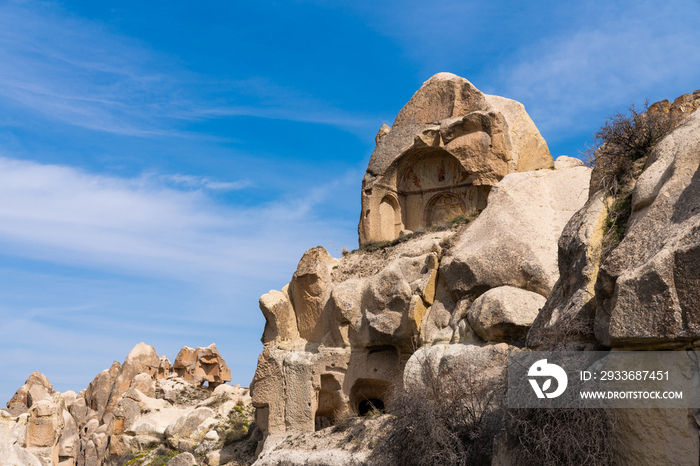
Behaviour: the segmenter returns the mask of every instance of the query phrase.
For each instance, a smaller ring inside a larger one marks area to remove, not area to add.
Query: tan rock
[[[114,382],[107,406],[104,412],[106,414],[113,412],[117,402],[123,393],[129,389],[132,379],[137,375],[141,373],[146,373],[152,376],[155,375],[160,363],[158,355],[153,346],[142,343],[138,343],[131,351],[120,368],[119,373]]]
[[[331,275],[330,271],[334,263],[332,256],[322,247],[318,246],[307,251],[300,261],[289,287],[290,296],[296,317],[297,326],[300,337],[308,341],[317,343],[321,341],[325,335],[323,321],[321,314],[330,295]]]
[[[155,397],[155,388],[156,382],[154,378],[148,373],[142,373],[135,376],[131,381],[129,388],[132,389],[138,390],[147,396],[152,398]]]
[[[0,464],[12,466],[45,466],[37,457],[28,452],[25,447],[24,440],[27,422],[26,417],[19,418],[9,418],[2,416],[2,411],[0,411]]]
[[[196,353],[195,349],[185,346],[179,352],[173,364],[173,371],[181,378],[187,382],[194,383],[194,374],[193,376],[196,360]]]
[[[409,125],[423,125],[440,121],[452,117],[465,115],[471,112],[483,109],[486,105],[486,97],[467,80],[450,73],[438,73],[425,82],[406,105],[398,114],[392,127],[399,127]]]
[[[27,406],[30,407],[39,401],[51,399],[51,395],[48,390],[44,387],[38,384],[30,385],[27,395]]]
[[[574,213],[583,206],[587,198],[587,188],[591,170],[585,167],[575,167],[564,170],[544,170],[522,173],[512,173],[494,186],[489,196],[489,205],[473,223],[455,240],[450,256],[444,258],[440,266],[440,272],[454,298],[458,300],[467,297],[474,299],[489,289],[501,286],[512,286],[532,291],[547,297],[558,277],[557,258],[557,242],[564,227]]]
[[[169,360],[166,356],[161,356],[159,359],[159,366],[155,376],[156,380],[167,379],[170,375],[172,371],[172,366]]]
[[[633,192],[634,211],[629,220],[626,234],[619,246],[608,255],[600,269],[595,289],[596,301],[595,333],[598,340],[606,346],[638,346],[651,347],[655,345],[696,340],[700,334],[700,321],[697,310],[700,299],[700,241],[698,237],[700,217],[697,207],[700,196],[700,181],[697,174],[700,163],[697,152],[700,141],[700,112],[695,112],[658,144],[647,163],[651,171],[643,173]]]
[[[559,156],[554,162],[554,167],[556,170],[560,170],[584,165],[584,163],[579,159],[566,156]]]
[[[478,336],[487,341],[519,343],[524,341],[531,325],[546,301],[544,297],[536,293],[508,286],[504,286],[491,289],[477,298],[471,306],[467,314],[469,323]]]
[[[528,334],[527,345],[532,348],[541,350],[566,348],[571,349],[580,349],[595,346],[593,327],[596,306],[594,289],[600,265],[604,225],[607,214],[605,199],[601,191],[587,201],[586,205],[570,219],[563,231],[558,244],[559,278],[544,307],[535,320]]]
[[[70,390],[67,391],[62,393],[63,398],[67,409],[68,408],[69,408],[72,403],[78,398],[78,396],[74,391]]]
[[[486,399],[486,396],[495,390],[500,390],[504,389],[508,358],[509,346],[503,342],[498,344],[482,346],[457,344],[428,346],[419,348],[410,358],[406,364],[403,377],[405,386],[419,386],[434,383],[430,381],[434,377],[439,381],[441,376],[450,371],[456,371],[461,375],[466,374],[469,381],[474,384],[471,388],[477,396],[482,395],[481,399]]]
[[[207,432],[202,432],[201,425],[210,418],[215,417],[215,413],[211,408],[202,407],[182,416],[169,425],[164,432],[167,439],[182,439],[191,440],[197,442],[201,442]]]
[[[265,329],[261,340],[263,344],[267,344],[271,342],[293,341],[299,338],[295,313],[290,301],[284,293],[272,289],[270,292],[260,297],[259,304],[261,310],[266,320]]]
[[[375,143],[378,144],[381,139],[385,136],[391,131],[391,127],[386,124],[382,124],[376,136],[375,137]]]
[[[80,446],[80,441],[77,423],[66,409],[62,413],[64,426],[59,441],[59,449],[58,453],[59,457],[68,462],[74,464],[79,454]],[[68,458],[73,458],[69,462]]]
[[[44,391],[48,397],[54,394],[54,390],[48,379],[38,371],[34,371],[29,377],[25,382],[25,383],[13,396],[6,404],[8,408],[12,405],[24,405],[31,408],[31,398],[29,398],[29,393],[32,386],[36,385],[45,389],[35,391],[36,396],[43,396]],[[39,399],[47,399],[43,397]]]
[[[417,231],[430,226],[442,225],[454,217],[485,209],[489,188],[510,172],[550,168],[554,164],[544,140],[521,104],[505,98],[484,95],[465,79],[448,73],[440,73],[427,80],[399,113],[391,129],[383,128],[376,138],[377,146],[369,162],[362,189],[362,212],[358,228],[360,245],[398,238],[401,231]]]
[[[500,96],[486,95],[486,100],[493,108],[504,116],[508,126],[508,134],[512,148],[511,171],[523,172],[546,168],[552,165],[552,159],[546,142],[521,103]]]
[[[103,370],[91,381],[86,390],[84,397],[88,407],[97,412],[99,417],[102,417],[107,406],[114,382],[118,374],[111,370]]]
[[[50,400],[42,400],[33,404],[29,411],[29,416],[27,424],[25,442],[27,450],[32,454],[37,457],[44,466],[52,466],[58,464],[59,456],[59,442],[64,426],[63,412],[64,408],[63,400],[58,393]]]
[[[197,466],[197,462],[193,454],[188,452],[183,453],[179,454],[167,462],[165,466]]]
[[[208,386],[214,388],[221,384],[231,380],[231,373],[225,361],[217,349],[215,344],[213,343],[207,347],[202,348],[198,347],[196,350],[196,362],[193,374],[196,383],[200,385],[207,381]]]
[[[622,409],[616,410],[618,419],[613,438],[613,453],[616,464],[647,466],[663,464],[686,465],[697,465],[700,452],[698,437],[698,427],[687,409],[670,409],[646,408],[644,409]]]

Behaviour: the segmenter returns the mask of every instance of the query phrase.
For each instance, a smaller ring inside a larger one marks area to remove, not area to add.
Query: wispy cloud
[[[0,98],[58,121],[93,130],[138,137],[164,137],[209,138],[186,129],[188,123],[207,119],[242,116],[289,120],[329,125],[353,132],[376,126],[376,118],[344,111],[334,105],[258,76],[223,82],[184,68],[176,58],[152,49],[145,44],[119,34],[102,24],[65,14],[58,4],[50,3],[10,1],[0,5],[0,89]]]
[[[592,18],[572,34],[556,34],[544,40],[523,47],[513,65],[500,67],[497,84],[501,92],[527,103],[532,116],[543,127],[556,130],[581,125],[577,120],[591,111],[607,110],[611,107],[623,108],[631,102],[641,103],[646,96],[653,99],[670,98],[694,90],[700,80],[700,30],[695,19],[700,15],[700,3],[684,0],[673,0],[662,4],[655,2],[623,2],[630,8],[617,8],[615,12],[603,7],[600,13],[608,13],[598,18]]]
[[[250,277],[269,275],[270,269],[285,261],[293,263],[306,241],[305,234],[311,227],[329,239],[345,236],[348,225],[333,225],[332,219],[322,221],[312,213],[319,205],[330,200],[324,193],[340,184],[350,186],[346,180],[332,181],[308,190],[304,196],[293,199],[281,199],[269,204],[246,208],[226,206],[217,203],[206,193],[210,190],[242,189],[246,181],[226,182],[181,175],[122,178],[90,174],[67,166],[46,165],[0,157],[0,241],[6,245],[5,250],[25,257],[69,263],[161,274],[189,280],[218,274],[233,275],[240,274],[239,264],[248,263],[245,274]]]

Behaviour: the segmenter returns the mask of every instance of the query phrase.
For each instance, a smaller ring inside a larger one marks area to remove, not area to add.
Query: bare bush
[[[647,159],[655,145],[667,134],[679,124],[683,116],[674,112],[650,111],[647,100],[642,111],[638,111],[633,103],[628,109],[629,115],[618,112],[606,118],[605,124],[594,134],[593,143],[583,155],[587,165],[594,168],[590,185],[596,190],[601,189],[612,198],[604,228],[604,234],[602,256],[606,257],[624,238],[627,222],[631,214],[631,201],[633,181],[637,179],[644,169]]]
[[[607,118],[603,126],[595,132],[593,139],[593,144],[584,154],[587,161],[599,174],[600,189],[615,190],[619,185],[629,183],[631,174],[633,162],[647,156],[655,145],[678,124],[682,117],[676,113],[650,112],[646,101],[642,111],[638,111],[633,104],[628,107],[629,115],[618,112]]]
[[[433,362],[427,357],[421,364],[423,383],[409,385],[404,391],[394,394],[388,406],[391,417],[388,422],[388,432],[373,452],[371,464],[382,465],[431,466],[474,465],[491,465],[493,441],[502,424],[503,412],[504,381],[492,385],[484,384],[480,377],[465,367],[444,368],[438,373]]]
[[[616,424],[615,410],[600,408],[543,409],[509,409],[504,423],[510,449],[515,452],[515,466],[608,466],[613,464],[613,453],[611,436]]]

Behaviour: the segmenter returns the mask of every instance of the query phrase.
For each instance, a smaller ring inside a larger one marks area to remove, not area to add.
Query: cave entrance
[[[364,416],[376,410],[384,414],[384,402],[380,399],[374,398],[360,401],[358,408],[358,413],[360,416]]]

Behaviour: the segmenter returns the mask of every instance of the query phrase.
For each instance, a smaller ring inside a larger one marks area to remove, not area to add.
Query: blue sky
[[[522,101],[555,155],[577,155],[606,115],[635,103],[672,98],[700,88],[700,4],[699,0],[538,2],[410,1],[399,2],[339,1],[170,2],[0,1],[0,385],[0,402],[6,401],[34,369],[45,373],[59,391],[82,389],[115,359],[121,362],[132,347],[143,340],[173,360],[181,346],[203,346],[215,341],[232,370],[234,383],[249,384],[254,372],[264,323],[257,297],[288,282],[304,250],[322,244],[335,256],[342,247],[356,248],[360,182],[381,123],[389,123],[425,79],[444,70],[466,77],[483,91]]]

